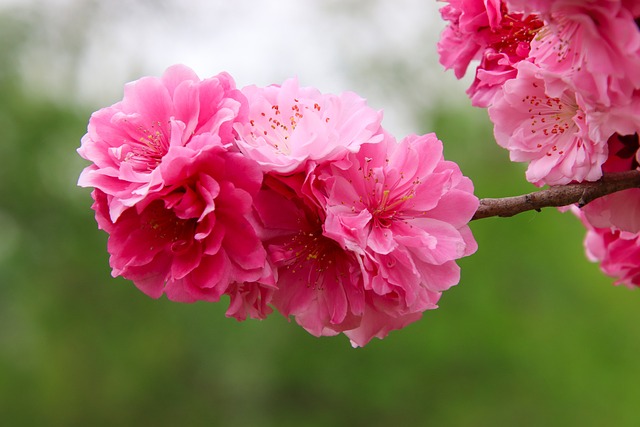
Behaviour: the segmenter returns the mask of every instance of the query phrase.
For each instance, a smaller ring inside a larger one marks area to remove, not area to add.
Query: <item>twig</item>
[[[593,182],[587,182],[557,186],[551,186],[550,188],[519,196],[500,198],[489,198],[481,199],[479,207],[472,220],[496,216],[501,217],[510,217],[523,212],[533,210],[539,211],[546,207],[558,207],[576,204],[581,207],[598,198],[606,195],[627,189],[640,187],[640,170],[605,174],[600,180]]]

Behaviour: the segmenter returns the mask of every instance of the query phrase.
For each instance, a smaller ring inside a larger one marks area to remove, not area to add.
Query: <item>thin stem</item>
[[[587,182],[557,186],[551,186],[550,188],[519,196],[500,198],[489,198],[481,199],[479,207],[472,220],[496,216],[501,217],[510,217],[523,212],[531,210],[539,211],[546,207],[558,207],[576,204],[581,207],[598,198],[609,194],[627,189],[640,187],[640,170],[605,174],[600,180],[593,182]]]

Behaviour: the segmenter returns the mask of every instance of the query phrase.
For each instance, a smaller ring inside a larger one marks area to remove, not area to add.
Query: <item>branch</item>
[[[500,198],[490,198],[480,199],[480,205],[472,220],[496,216],[501,217],[510,217],[523,212],[531,210],[539,211],[546,207],[557,207],[566,206],[577,203],[580,208],[597,198],[627,189],[640,187],[640,170],[605,174],[600,180],[593,182],[586,182],[557,186],[551,186],[550,188],[519,196]]]

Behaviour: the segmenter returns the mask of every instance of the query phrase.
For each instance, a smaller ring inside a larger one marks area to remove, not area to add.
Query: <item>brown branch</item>
[[[531,210],[539,211],[546,207],[558,207],[576,204],[581,207],[598,198],[612,193],[627,189],[640,187],[640,171],[634,170],[624,172],[605,174],[599,181],[557,186],[523,195],[503,198],[489,198],[481,199],[479,207],[472,220],[496,216],[501,217],[510,217],[523,212]]]

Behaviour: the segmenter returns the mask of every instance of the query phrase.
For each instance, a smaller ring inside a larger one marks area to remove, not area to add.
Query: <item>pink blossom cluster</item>
[[[473,60],[479,60],[474,79],[468,93],[474,105],[488,108],[497,143],[508,150],[512,161],[528,163],[526,178],[536,185],[554,185],[597,180],[602,176],[602,166],[608,157],[608,140],[613,134],[632,135],[640,130],[640,32],[637,24],[640,13],[636,0],[449,0],[440,12],[448,24],[438,45],[441,63],[448,68],[452,68],[460,79]]]
[[[467,92],[473,105],[488,108],[497,143],[508,150],[512,161],[528,163],[526,178],[536,185],[555,185],[598,180],[605,173],[620,172],[638,169],[640,158],[638,139],[640,126],[640,2],[633,0],[450,0],[440,11],[448,24],[438,45],[441,63],[448,68],[453,68],[458,78],[464,75],[472,60],[479,60],[473,83]],[[630,286],[640,286],[640,189],[629,189],[597,199],[576,212],[587,228],[586,247],[589,259],[600,262],[605,273]]]
[[[461,78],[474,60],[479,61],[473,82],[467,92],[473,105],[487,108],[497,143],[508,150],[512,161],[527,163],[526,179],[536,185],[559,185],[600,179],[604,173],[637,170],[640,159],[638,139],[640,126],[640,1],[631,0],[447,0],[440,12],[448,24],[438,45],[441,63]],[[640,258],[632,245],[637,245],[640,228],[640,190],[633,189],[606,196],[585,206],[579,214],[588,229],[587,251],[591,259],[602,261],[601,268],[624,283],[640,285],[640,280],[634,269],[640,267]]]
[[[229,298],[228,317],[264,319],[274,308],[317,337],[344,333],[356,347],[419,319],[424,311],[435,307],[443,291],[459,282],[460,272],[455,260],[473,253],[478,248],[467,224],[478,207],[472,184],[455,163],[443,159],[442,144],[433,133],[396,140],[381,127],[382,115],[354,93],[324,94],[315,89],[300,87],[295,78],[278,85],[237,89],[231,77],[224,73],[202,80],[191,69],[180,65],[171,67],[160,77],[146,77],[126,85],[122,101],[93,113],[78,152],[92,163],[80,174],[79,185],[92,188],[97,225],[107,232],[112,274],[129,279],[145,294],[181,302],[218,301],[225,295]]]

